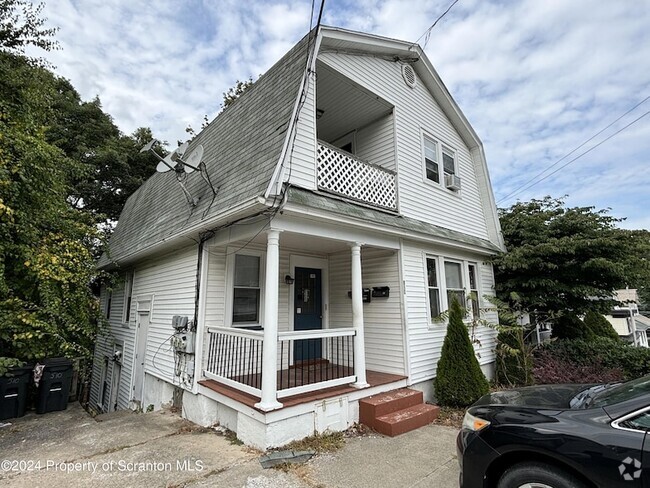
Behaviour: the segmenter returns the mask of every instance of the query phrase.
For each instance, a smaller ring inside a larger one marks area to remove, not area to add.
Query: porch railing
[[[354,372],[354,342],[357,330],[351,328],[278,332],[277,397],[281,398],[302,393],[353,383],[356,379]],[[208,348],[207,361],[204,376],[255,396],[261,398],[263,332],[226,327],[209,327],[208,332]]]
[[[362,161],[339,149],[319,140],[317,148],[317,184],[319,189],[339,195],[374,206],[392,210],[396,210],[396,180],[395,173],[380,166],[367,162]]]
[[[209,337],[208,346],[208,357],[207,366],[204,374],[207,378],[215,380],[258,397],[261,397],[261,385],[263,332],[234,328],[212,327],[207,329]]]
[[[354,373],[354,343],[356,332],[353,328],[340,329],[312,330],[301,331],[279,332],[279,357],[278,398],[352,383],[357,379]]]

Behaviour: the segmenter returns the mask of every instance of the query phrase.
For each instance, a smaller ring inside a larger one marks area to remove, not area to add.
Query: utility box
[[[0,377],[0,420],[15,418],[24,416],[26,411],[28,385],[31,377],[32,370],[32,366],[12,367],[5,376]]]
[[[66,358],[53,358],[44,360],[45,366],[39,385],[36,413],[41,414],[56,411],[65,410],[67,407],[73,373],[73,368],[72,361]]]

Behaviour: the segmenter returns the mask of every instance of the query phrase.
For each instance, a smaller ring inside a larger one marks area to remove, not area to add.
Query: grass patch
[[[326,432],[322,434],[316,434],[298,441],[294,441],[286,445],[279,449],[284,450],[302,451],[313,450],[318,454],[321,453],[337,451],[343,447],[345,443],[345,436],[344,432]]]

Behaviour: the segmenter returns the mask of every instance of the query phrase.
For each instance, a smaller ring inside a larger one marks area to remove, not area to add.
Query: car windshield
[[[622,402],[629,400],[641,395],[650,393],[650,375],[649,375],[624,383],[613,386],[600,392],[593,397],[592,401],[589,402],[589,407],[600,407]]]

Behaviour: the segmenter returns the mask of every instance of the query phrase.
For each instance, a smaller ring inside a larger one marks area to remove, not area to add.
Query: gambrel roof
[[[192,210],[173,172],[153,174],[127,201],[109,243],[109,251],[100,259],[99,266],[104,268],[114,262],[120,263],[184,231],[191,229],[217,215],[232,209],[243,202],[257,198],[264,193],[280,157],[298,94],[307,59],[308,36],[305,36],[299,43],[263,75],[230,106],[221,113],[191,141],[187,154],[201,143],[205,148],[204,160],[211,181],[219,191],[212,203],[213,192],[197,171],[186,176],[185,183],[191,196],[200,200]]]
[[[447,117],[471,150],[479,152],[481,164],[476,169],[483,183],[481,195],[490,231],[490,241],[470,239],[472,244],[492,252],[503,249],[497,215],[481,142],[420,47],[411,43],[330,27],[322,27],[317,41],[314,30],[305,37],[191,141],[188,152],[200,144],[205,148],[204,160],[211,182],[219,189],[214,201],[211,189],[198,172],[187,175],[184,181],[189,192],[199,203],[191,209],[173,172],[154,174],[128,199],[109,244],[109,250],[100,258],[99,267],[127,264],[172,242],[180,242],[184,237],[195,239],[199,232],[226,223],[234,211],[245,207],[250,215],[264,208],[277,183],[286,178],[282,171],[284,154],[295,121],[294,112],[300,97],[310,49],[320,44],[323,50],[339,50],[408,59]],[[468,236],[438,228],[420,228],[416,232],[440,234],[453,241],[468,245]],[[337,206],[337,211],[349,211],[354,218],[377,219],[355,211],[355,203]],[[415,232],[415,222],[408,224]],[[294,192],[294,199],[302,193]],[[317,195],[322,200],[327,196]],[[404,224],[404,219],[395,222]]]

